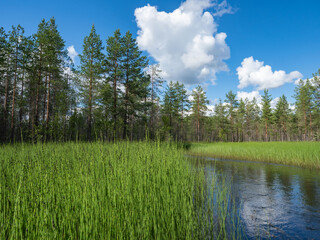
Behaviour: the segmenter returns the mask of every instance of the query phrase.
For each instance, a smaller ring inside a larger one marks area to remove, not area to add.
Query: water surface
[[[290,239],[320,239],[320,171],[289,166],[251,162],[222,160],[206,158],[203,164],[208,177],[216,175],[230,181],[231,194],[236,200],[236,204],[239,210],[240,219],[244,229],[244,234],[250,239],[254,239],[258,236],[265,238]]]

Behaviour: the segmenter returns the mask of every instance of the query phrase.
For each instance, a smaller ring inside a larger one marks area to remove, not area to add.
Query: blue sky
[[[258,73],[250,76],[264,76],[257,65],[264,66],[268,65],[272,68],[272,72],[282,70],[287,74],[279,81],[288,82],[278,87],[270,86],[270,92],[274,98],[284,94],[293,102],[292,96],[294,92],[294,80],[289,77],[290,72],[297,71],[305,78],[309,77],[320,68],[320,1],[312,0],[298,1],[280,0],[228,0],[227,6],[231,6],[231,11],[223,16],[213,16],[214,25],[217,29],[212,34],[226,33],[227,37],[218,47],[223,50],[230,48],[230,57],[223,56],[215,65],[204,60],[206,68],[215,68],[214,74],[210,72],[206,79],[198,80],[206,89],[210,101],[219,98],[224,99],[225,93],[230,90],[237,92],[262,92],[256,84],[258,80],[253,77],[249,78],[244,73],[243,80],[247,82],[242,89],[238,89],[239,81],[237,69],[246,58],[253,57],[243,68],[245,73],[249,69]],[[54,15],[62,36],[66,42],[66,46],[73,45],[77,52],[81,53],[83,37],[88,34],[93,23],[104,42],[107,37],[112,34],[115,29],[120,28],[123,33],[129,30],[136,36],[139,29],[134,14],[136,9],[148,5],[157,7],[157,13],[163,11],[169,14],[180,7],[184,1],[170,0],[154,1],[138,0],[134,1],[126,0],[111,1],[107,0],[75,1],[63,1],[1,0],[0,5],[1,12],[0,17],[0,25],[9,30],[12,25],[21,24],[25,29],[27,35],[36,32],[37,26],[43,17],[48,19]],[[192,72],[189,68],[185,72],[181,66],[174,79],[179,78],[180,74],[182,79],[195,76],[204,66],[193,66],[197,63],[190,63],[194,55],[190,52],[191,60],[185,64],[198,69]],[[170,65],[170,62],[166,63],[166,56],[155,51],[150,44],[145,44],[146,54],[161,58],[164,65]],[[157,20],[155,16],[150,18],[156,21],[153,27],[154,36],[157,36]],[[206,53],[216,59],[215,50],[205,49]],[[204,7],[203,12],[208,11],[213,15],[216,11],[214,5],[211,9]],[[202,28],[196,16],[192,24],[197,24],[198,28]],[[144,18],[146,10],[140,16],[141,22],[149,20]],[[223,71],[222,63],[226,63],[229,71]],[[161,38],[166,43],[172,43],[171,39]],[[209,80],[216,75],[215,85]],[[183,37],[176,42],[181,43],[187,39]],[[195,83],[191,80],[181,80],[182,82]],[[197,49],[204,44],[201,43],[193,47]],[[270,82],[276,76],[269,74]],[[199,0],[198,3],[210,1],[208,0]],[[261,87],[270,85],[267,81]],[[299,75],[293,73],[292,78]],[[196,0],[187,0],[191,2],[197,2]],[[164,49],[170,51],[175,48]],[[257,67],[252,70],[253,64]],[[194,5],[191,4],[191,12]],[[176,52],[178,58],[180,53]]]

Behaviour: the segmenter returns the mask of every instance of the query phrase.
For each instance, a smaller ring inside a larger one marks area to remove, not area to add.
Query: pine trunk
[[[113,112],[114,126],[114,130],[113,128],[114,134],[114,139],[116,139],[117,135],[116,137],[117,121],[117,70],[118,64],[116,61],[115,66],[115,75],[113,81],[114,102],[113,103]]]
[[[90,75],[89,92],[89,101],[88,106],[89,110],[88,117],[88,128],[87,137],[89,141],[91,141],[92,121],[92,97],[93,83],[93,79],[92,66],[93,60],[91,60],[90,71]]]
[[[14,119],[15,103],[15,97],[16,89],[17,77],[18,65],[17,67],[18,63],[18,54],[17,49],[16,47],[16,52],[15,67],[14,80],[13,87],[12,104],[11,121],[11,140],[15,139],[14,138]]]
[[[49,74],[48,78],[48,82],[47,86],[48,84],[47,93],[47,98],[46,113],[46,132],[47,136],[49,135],[48,131],[49,121],[49,115],[50,99],[50,74]]]

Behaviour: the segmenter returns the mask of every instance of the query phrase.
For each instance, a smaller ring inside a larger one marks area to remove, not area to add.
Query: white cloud
[[[289,104],[289,109],[293,111],[295,111],[296,107],[296,105],[294,104]]]
[[[78,55],[78,54],[73,45],[72,45],[67,48],[67,49],[69,57],[72,59],[73,63],[75,62],[75,57],[79,56]]]
[[[277,97],[273,99],[272,100],[270,103],[272,109],[275,109],[277,104],[280,99],[281,98]]]
[[[250,101],[251,101],[255,98],[258,105],[261,110],[262,108],[262,97],[259,92],[259,91],[246,92],[242,91],[238,91],[237,94],[237,98],[238,100],[242,99],[244,102],[246,98],[247,99]],[[275,109],[277,104],[280,99],[281,98],[277,97],[273,99],[272,99],[270,103],[272,109]]]
[[[234,13],[234,9],[228,4],[226,0],[224,0],[220,3],[216,4],[215,9],[215,13],[213,13],[213,16],[217,16],[220,17],[225,14],[232,14]]]
[[[245,99],[249,99],[247,100],[251,101],[255,98],[257,101],[257,103],[260,103],[262,98],[259,92],[259,91],[246,92],[242,91],[238,91],[237,94],[237,98],[238,100],[242,99],[244,101]]]
[[[139,28],[137,40],[140,49],[148,52],[156,61],[160,63],[160,66],[163,71],[163,75],[166,80],[179,81],[188,85],[203,83],[209,80],[213,83],[217,72],[229,70],[224,60],[229,59],[230,55],[230,51],[225,41],[227,34],[217,32],[217,24],[214,20],[213,15],[205,9],[218,7],[219,16],[223,14],[222,12],[226,7],[225,13],[231,12],[231,9],[227,3],[220,5],[216,1],[208,0],[188,0],[180,5],[182,6],[171,12],[158,11],[156,7],[148,5],[135,10],[136,21]]]
[[[301,80],[302,80],[305,85],[307,81],[307,79],[302,79],[304,80],[301,79],[297,79],[294,83],[295,85],[299,85],[300,81]],[[314,82],[314,77],[309,79],[311,85],[314,86],[315,85]]]
[[[250,58],[245,58],[241,64],[241,66],[237,68],[237,72],[240,84],[239,83],[238,88],[242,89],[250,85],[255,86],[257,90],[277,88],[285,84],[285,83],[289,83],[293,81],[302,77],[301,73],[297,71],[294,71],[288,74],[284,71],[280,70],[281,71],[274,71],[273,73],[271,66],[267,65],[264,65],[264,63],[254,59],[253,57],[248,57]]]
[[[207,105],[207,110],[205,114],[207,116],[213,116],[214,115],[215,105]]]

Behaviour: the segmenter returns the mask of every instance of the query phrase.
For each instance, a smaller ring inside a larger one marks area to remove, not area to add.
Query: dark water
[[[208,176],[215,174],[221,176],[225,179],[230,182],[231,195],[236,199],[236,204],[239,211],[240,220],[244,229],[244,234],[248,239],[265,238],[290,239],[320,239],[320,171],[280,165],[248,162],[221,160],[206,158],[204,162],[205,169]]]

